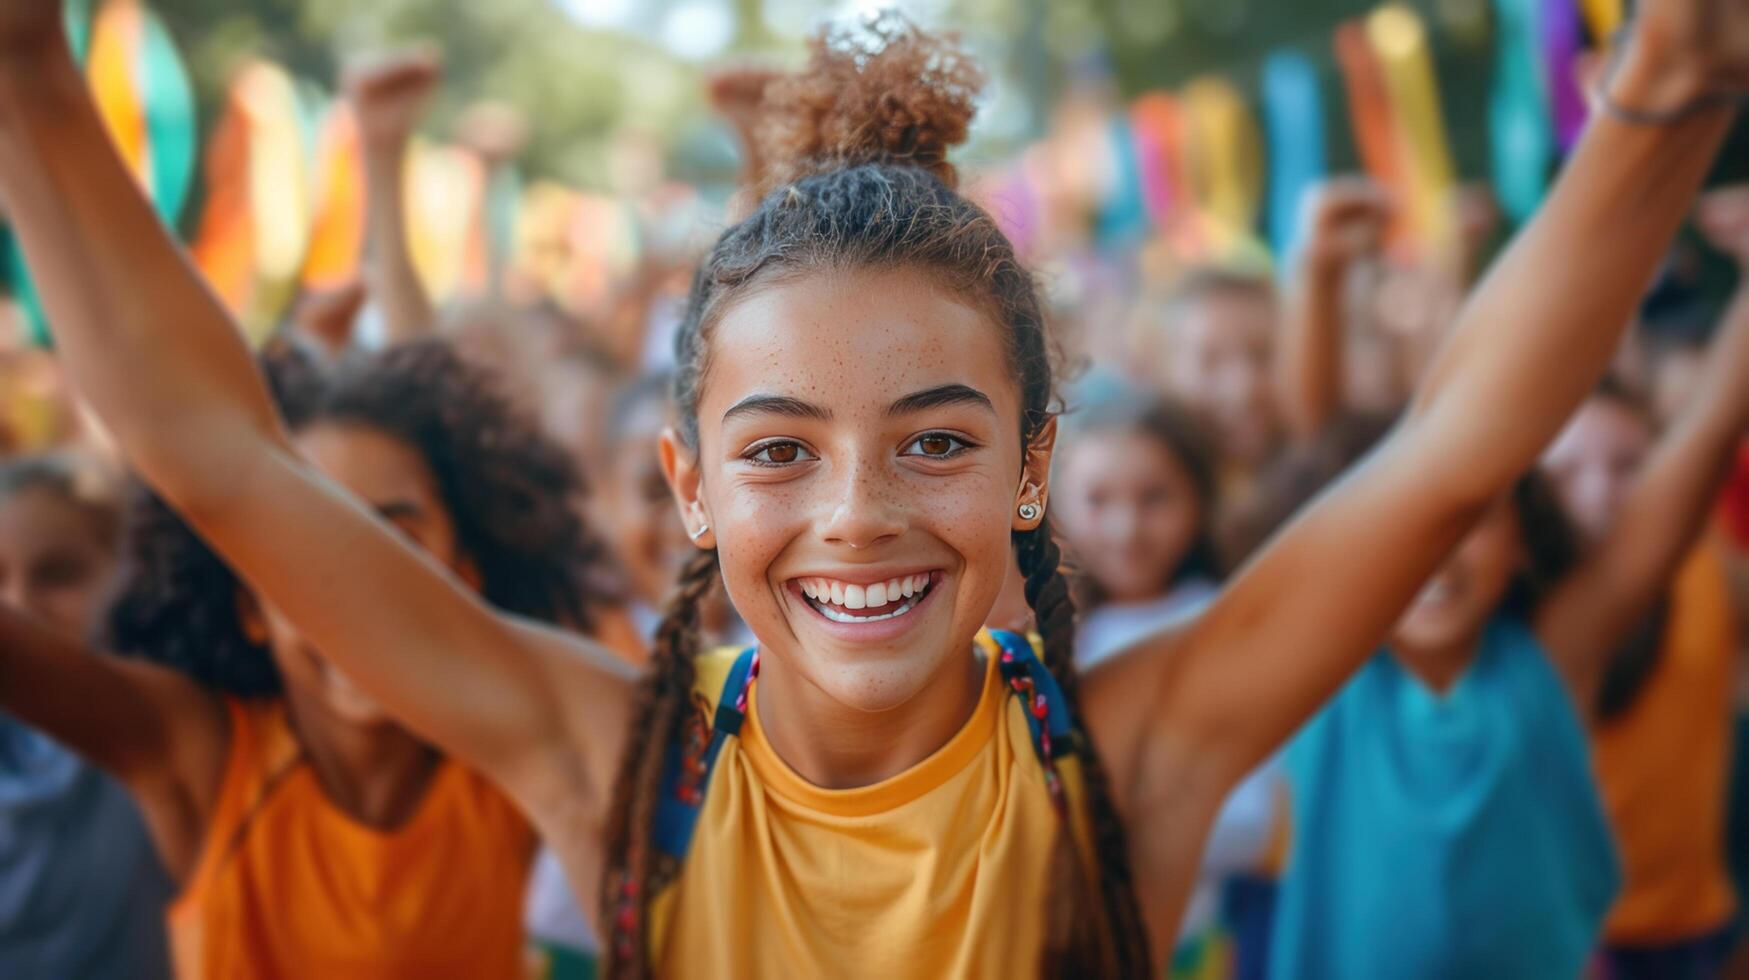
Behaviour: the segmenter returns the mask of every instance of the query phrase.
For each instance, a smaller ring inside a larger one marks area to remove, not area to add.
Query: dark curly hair
[[[446,343],[428,339],[345,360],[327,370],[301,349],[277,343],[261,360],[269,386],[289,429],[297,431],[321,422],[356,424],[388,435],[418,450],[430,469],[456,531],[458,546],[480,572],[483,596],[500,610],[588,630],[592,611],[605,596],[597,584],[607,580],[605,551],[587,532],[573,503],[581,488],[572,460],[510,406],[488,374],[464,362]],[[281,682],[269,652],[246,636],[235,599],[241,582],[168,505],[140,485],[132,489],[118,591],[103,624],[105,646],[174,667],[216,690],[239,696],[278,695]]]
[[[697,449],[697,400],[712,326],[735,299],[762,285],[821,270],[910,266],[984,310],[1002,334],[1023,401],[1015,437],[1028,447],[1055,413],[1053,352],[1035,284],[991,216],[957,192],[947,150],[965,136],[983,74],[956,45],[888,14],[854,32],[824,32],[814,40],[809,67],[766,87],[764,138],[775,186],[751,215],[722,235],[697,273],[676,339],[675,395],[682,439]],[[608,826],[602,902],[613,931],[604,953],[610,976],[648,976],[648,903],[664,882],[650,835],[663,762],[685,725],[699,647],[699,606],[719,578],[715,552],[701,552],[686,570],[656,638],[614,795]],[[1121,824],[1098,753],[1089,739],[1079,739],[1087,814],[1098,867],[1085,866],[1066,826],[1059,828],[1053,847],[1040,969],[1045,976],[1147,977],[1153,971]],[[1078,715],[1076,672],[1073,663],[1074,605],[1048,523],[1014,535],[1013,547],[1044,649],[1042,658]]]

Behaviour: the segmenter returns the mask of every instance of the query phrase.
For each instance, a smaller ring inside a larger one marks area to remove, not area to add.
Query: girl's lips
[[[793,579],[785,585],[793,600],[806,608],[809,616],[818,626],[847,640],[866,643],[888,640],[902,635],[920,620],[920,615],[933,601],[945,578],[943,571],[937,570],[926,573],[926,582],[910,596],[884,602],[881,606],[847,609],[843,604],[811,598],[804,590],[803,583],[814,577]]]

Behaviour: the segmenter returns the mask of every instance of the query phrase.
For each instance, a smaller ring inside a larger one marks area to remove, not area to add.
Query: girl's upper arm
[[[16,39],[0,61],[0,190],[38,285],[68,374],[138,471],[252,587],[297,626],[304,638],[407,725],[518,792],[520,787],[549,786],[556,766],[568,791],[606,792],[572,735],[584,723],[613,744],[619,715],[610,702],[623,676],[582,640],[524,628],[498,615],[447,570],[426,557],[297,456],[282,429],[262,377],[235,324],[157,218],[110,142],[54,17],[30,18],[30,40]]]
[[[604,793],[600,755],[616,751],[631,677],[622,660],[583,637],[515,619],[491,608],[451,571],[414,546],[285,446],[264,443],[228,506],[185,515],[243,578],[294,623],[313,646],[403,722],[521,796],[552,783],[554,766],[573,768],[560,776],[569,784]]]
[[[51,737],[127,784],[145,809],[153,812],[153,825],[192,828],[189,839],[196,839],[218,787],[228,748],[228,723],[221,700],[184,675],[156,665],[93,652],[6,606],[0,605],[0,708]]]
[[[1156,688],[1136,695],[1155,699],[1142,739],[1179,747],[1133,773],[1137,780],[1172,779],[1170,767],[1186,760],[1215,775],[1202,783],[1220,794],[1274,751],[1367,660],[1423,583],[1479,516],[1526,470],[1604,371],[1644,286],[1680,223],[1732,117],[1722,112],[1663,127],[1634,127],[1605,117],[1593,123],[1544,206],[1465,304],[1451,338],[1421,385],[1408,415],[1379,449],[1326,492],[1243,569],[1187,636],[1154,640],[1148,653],[1171,659]]]

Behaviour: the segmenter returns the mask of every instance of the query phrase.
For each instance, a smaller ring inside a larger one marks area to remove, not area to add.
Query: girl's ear
[[[1016,500],[1013,527],[1015,531],[1032,531],[1044,522],[1048,501],[1051,464],[1058,429],[1056,416],[1052,416],[1040,428],[1027,445],[1023,462],[1022,480]]]
[[[675,499],[680,518],[688,535],[699,550],[715,549],[715,539],[700,495],[702,480],[702,473],[696,455],[685,444],[675,429],[671,425],[662,432],[659,443],[659,453],[662,469]]]
[[[253,645],[263,647],[267,646],[270,638],[265,616],[258,600],[246,586],[239,585],[236,590],[234,601],[239,623],[247,641]]]

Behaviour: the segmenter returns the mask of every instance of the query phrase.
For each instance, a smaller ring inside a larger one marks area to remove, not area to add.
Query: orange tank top
[[[1605,924],[1604,941],[1619,945],[1659,945],[1696,938],[1725,925],[1737,903],[1727,871],[1724,826],[1731,736],[1733,668],[1736,646],[1729,596],[1721,562],[1711,546],[1703,545],[1686,563],[1674,583],[1669,621],[1659,658],[1638,697],[1623,715],[1599,726],[1593,738],[1598,780],[1617,838],[1625,874],[1624,888]]]
[[[515,978],[520,969],[522,897],[534,847],[528,823],[499,791],[464,766],[443,761],[430,781],[425,798],[405,825],[388,833],[362,825],[329,802],[310,767],[302,762],[281,703],[228,701],[232,741],[220,794],[194,873],[168,914],[176,971],[182,980],[214,980],[321,977],[325,980],[396,980],[403,978]]]

